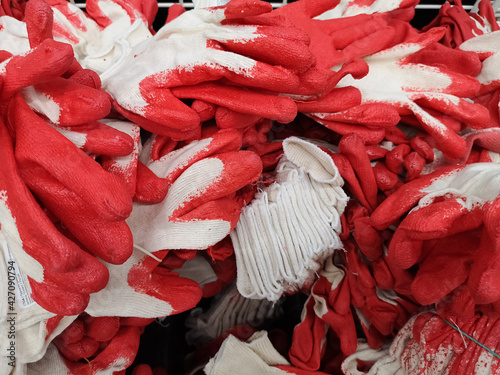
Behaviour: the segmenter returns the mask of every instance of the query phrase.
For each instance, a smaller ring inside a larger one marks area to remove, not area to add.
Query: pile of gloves
[[[163,28],[152,29],[158,8],[156,0],[87,0],[85,12],[66,0],[19,0],[0,3],[0,297],[0,375],[43,375],[166,374],[169,369],[134,363],[146,325],[185,312],[185,339],[191,350],[183,374],[500,374],[500,27],[490,0],[480,0],[477,12],[466,13],[460,0],[445,2],[437,18],[420,31],[410,25],[418,0],[299,0],[273,10],[271,4],[260,0],[231,0],[224,5],[200,1],[192,11],[173,5]],[[292,298],[298,305],[297,320],[285,327],[282,323]]]

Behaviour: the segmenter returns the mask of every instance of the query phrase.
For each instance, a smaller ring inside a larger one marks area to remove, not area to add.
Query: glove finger
[[[131,231],[125,221],[108,221],[101,218],[94,210],[90,209],[84,200],[48,175],[32,174],[27,173],[30,183],[30,187],[49,210],[59,218],[64,225],[81,244],[92,254],[109,263],[116,264],[122,264],[131,256],[133,248],[133,240]]]
[[[370,144],[377,144],[381,142],[384,138],[385,134],[385,129],[370,129],[364,126],[355,125],[336,121],[332,121],[325,119],[321,118],[323,114],[309,114],[310,117],[320,124],[333,131],[344,136],[351,134],[355,134],[362,139],[363,143]]]
[[[25,9],[25,19],[31,48],[34,48],[40,45],[45,39],[53,39],[52,31],[53,27],[53,17],[52,10],[46,2],[42,0],[36,0],[32,2],[28,2]]]
[[[323,112],[328,113],[344,111],[352,107],[359,106],[361,103],[361,94],[359,90],[353,87],[349,86],[335,89],[326,95],[316,100],[302,101],[296,101],[298,111],[303,112]]]
[[[18,95],[11,103],[9,114],[12,123],[16,128],[16,160],[28,169],[33,168],[46,171],[87,202],[104,218],[110,220],[124,219],[129,216],[132,208],[132,202],[124,186],[118,178],[103,170],[101,166],[37,116]],[[58,164],[53,163],[58,159],[65,161]],[[38,150],[35,158],[31,150]]]
[[[126,118],[152,133],[162,135],[168,136],[175,140],[185,140],[197,135],[200,131],[200,118],[196,112],[176,98],[168,89],[154,90],[156,96],[149,98],[147,106],[137,107],[131,106],[127,103],[133,102],[125,98],[120,97],[113,102],[114,108]]]
[[[171,196],[168,205],[172,210],[168,217],[181,217],[194,208],[204,203],[217,199],[222,198],[238,190],[249,183],[256,181],[260,175],[262,170],[262,166],[260,158],[252,152],[248,151],[240,151],[221,154],[201,160],[190,167],[173,183],[167,195],[167,200]]]
[[[255,114],[249,114],[237,112],[228,108],[224,107],[218,107],[215,114],[215,118],[217,126],[222,129],[227,128],[246,128],[250,127],[254,125],[262,119],[262,116]]]
[[[423,305],[429,305],[437,302],[463,283],[467,280],[474,253],[479,243],[479,233],[463,232],[458,234],[436,242],[431,248],[425,260],[419,263],[419,269],[411,286],[412,294],[419,303]]]
[[[131,365],[139,349],[140,331],[137,327],[130,327],[122,327],[118,333],[110,342],[104,350],[102,351],[94,358],[90,362],[92,370],[95,374],[102,373],[112,373],[123,370]],[[69,372],[74,374],[87,372],[89,367],[89,363],[73,362],[66,362]]]
[[[88,304],[89,300],[89,295],[84,293],[71,292],[66,290],[62,290],[55,286],[47,283],[38,283],[30,279],[30,286],[32,290],[32,297],[40,306],[48,311],[55,313],[55,314],[67,316],[77,315],[84,311]]]
[[[208,102],[222,106],[237,112],[257,115],[281,122],[286,123],[292,121],[295,117],[297,113],[297,107],[291,98],[277,96],[259,93],[254,91],[208,83],[192,86],[176,87],[171,90],[176,97],[183,99],[191,98],[204,100]]]
[[[388,257],[400,268],[407,269],[417,263],[422,251],[423,241],[410,238],[404,230],[398,228],[394,234],[391,240],[388,251]]]
[[[308,37],[305,33],[297,29],[292,28],[265,26],[258,26],[256,32],[260,37],[249,40],[244,43],[235,40],[221,41],[220,43],[230,51],[249,57],[261,62],[271,65],[280,66],[298,73],[306,71],[316,61],[309,48],[308,43],[304,43],[304,39]]]
[[[444,94],[436,95],[431,98],[425,95],[421,95],[417,94],[412,96],[412,100],[419,105],[431,108],[457,119],[462,122],[476,129],[484,128],[485,124],[487,124],[489,120],[489,112],[484,106],[461,99],[457,100],[450,95]],[[450,100],[454,100],[456,104],[455,104]]]
[[[36,83],[47,81],[60,76],[70,68],[74,61],[73,49],[67,44],[56,42],[50,39],[46,39],[39,46],[31,50],[26,54],[12,57],[5,66],[5,72],[2,90],[3,96],[7,96],[22,88],[34,85]]]
[[[422,108],[417,105],[418,104],[411,103],[410,108],[419,121],[422,126],[433,138],[436,142],[437,147],[447,156],[454,159],[464,156],[466,152],[466,144],[464,139],[449,128],[438,119],[432,116]]]
[[[63,357],[70,361],[78,361],[82,359],[91,357],[98,351],[99,347],[99,343],[94,339],[85,335],[80,341],[63,345],[59,344],[58,346],[58,341],[54,341],[54,343]]]
[[[164,179],[159,177],[140,161],[138,161],[137,170],[137,176],[136,189],[134,199],[134,201],[140,202],[159,203],[164,199],[168,191],[169,185]]]
[[[90,337],[96,340],[101,342],[105,342],[113,339],[117,334],[120,329],[120,317],[91,317],[89,316],[85,318],[85,332],[86,336]]]
[[[400,120],[400,116],[395,108],[386,104],[380,103],[367,103],[348,109],[344,111],[335,113],[315,114],[317,116],[329,121],[338,121],[355,125],[364,125],[369,128],[378,129],[389,128],[398,124]]]
[[[457,233],[474,229],[480,226],[483,221],[483,214],[481,208],[477,208],[469,210],[460,202],[455,199],[447,199],[443,201],[434,203],[410,212],[400,225],[399,228],[405,230],[412,239],[424,240],[440,238]]]
[[[370,161],[366,153],[365,146],[361,138],[354,134],[343,136],[339,144],[339,151],[348,158],[357,175],[364,194],[372,210],[377,206],[377,193],[378,191],[374,173],[370,163]]]
[[[411,181],[401,186],[396,192],[391,195],[375,209],[370,218],[375,229],[380,230],[385,229],[416,205],[420,199],[424,197],[427,193],[423,191],[426,187],[432,184],[433,180],[449,173],[455,172],[464,167],[458,167],[447,167],[443,168],[438,171],[431,173]]]
[[[26,101],[31,108],[38,113],[43,115],[47,118],[54,124],[65,126],[77,125],[101,119],[108,115],[111,109],[111,105],[108,95],[103,91],[69,80],[59,77],[47,82],[37,84],[29,87],[24,90],[23,95]]]
[[[67,128],[53,127],[79,148],[85,152],[97,155],[110,156],[126,156],[131,154],[134,147],[134,143],[131,137],[127,134],[98,121],[93,121],[89,123]]]

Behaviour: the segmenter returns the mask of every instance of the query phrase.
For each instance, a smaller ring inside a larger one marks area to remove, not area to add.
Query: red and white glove
[[[86,374],[97,375],[112,374],[126,369],[132,364],[139,348],[139,340],[145,325],[152,323],[151,319],[142,319],[107,317],[96,318],[87,316],[81,316],[70,325],[65,331],[60,334],[48,348],[44,357],[37,362],[28,364],[27,369],[29,374],[45,374],[49,372],[58,375],[73,375]]]
[[[234,197],[236,191],[257,179],[261,172],[261,162],[257,155],[247,151],[238,151],[241,140],[239,133],[233,130],[218,132],[212,137],[192,142],[181,148],[149,160],[148,171],[163,185],[162,190],[167,192],[162,202],[155,204],[136,203],[128,222],[134,236],[135,248],[133,255],[122,265],[117,266],[109,264],[110,282],[102,292],[93,296],[86,311],[93,316],[123,316],[154,317],[165,316],[194,307],[201,297],[200,285],[189,279],[180,277],[175,271],[160,264],[168,252],[177,249],[206,249],[222,240],[235,226],[241,210],[240,205]],[[148,145],[143,151],[149,159],[151,149]]]
[[[381,0],[371,0],[367,1],[361,0],[341,0],[339,4],[332,9],[316,17],[316,19],[331,19],[352,17],[358,15],[363,14],[384,13],[403,9],[412,8],[419,2],[414,0],[400,0],[389,2]]]
[[[457,133],[461,128],[456,129],[456,120],[474,128],[482,128],[488,120],[488,113],[481,105],[472,103],[462,98],[474,97],[479,92],[479,84],[476,79],[468,75],[455,72],[445,64],[440,67],[433,66],[431,62],[442,56],[446,56],[447,52],[441,48],[433,51],[432,59],[419,52],[437,42],[443,36],[443,29],[433,29],[424,34],[413,36],[401,44],[364,58],[369,66],[369,73],[361,79],[354,79],[346,75],[339,83],[340,87],[354,86],[360,90],[362,97],[362,105],[339,113],[315,113],[310,115],[321,123],[331,123],[329,127],[335,131],[335,123],[359,123],[360,118],[366,126],[382,130],[397,124],[399,120],[397,115],[384,118],[379,115],[390,107],[401,115],[413,114],[422,128],[435,140],[437,147],[447,156],[457,158],[465,155],[465,142]],[[376,121],[365,121],[365,110],[369,110]],[[469,62],[475,67],[478,61]]]
[[[433,313],[424,313],[412,317],[396,336],[390,348],[377,351],[368,348],[366,344],[360,344],[356,353],[346,359],[342,365],[342,372],[347,375],[392,375],[405,374],[412,375],[423,374],[427,375],[448,374],[471,374],[475,375],[484,374],[500,374],[500,360],[468,337],[471,337],[490,350],[497,353],[500,345],[500,326],[498,318],[489,318],[484,315],[476,315],[468,319],[448,319],[449,324],[441,317]],[[368,371],[357,370],[360,362],[367,365],[371,362],[372,366]]]
[[[153,133],[168,135],[176,139],[188,139],[199,132],[200,119],[197,113],[175,97],[172,88],[179,87],[176,94],[183,97],[182,92],[188,90],[189,97],[196,88],[182,87],[225,78],[233,83],[250,88],[271,90],[275,92],[291,92],[299,86],[299,79],[296,71],[312,64],[313,58],[307,46],[308,40],[307,35],[293,28],[283,26],[277,19],[268,25],[257,16],[270,12],[273,8],[268,3],[255,1],[233,1],[224,6],[216,8],[203,8],[187,11],[168,23],[152,38],[136,46],[117,68],[103,82],[104,87],[113,96],[115,108],[125,116]],[[246,99],[246,90],[228,85],[215,85],[224,89],[219,93],[212,93],[211,97],[225,97],[241,106],[252,107],[253,96],[259,97],[259,92],[249,91]],[[281,102],[293,109],[294,103],[289,98],[282,98]],[[234,96],[235,89],[244,97],[239,98]]]
[[[471,51],[477,53],[483,64],[481,72],[477,77],[481,85],[480,93],[485,93],[500,88],[500,72],[498,71],[498,67],[500,60],[500,28],[499,30],[472,38],[460,45],[460,49],[464,51]]]
[[[256,194],[250,205],[244,208],[237,226],[231,235],[236,257],[238,273],[237,280],[238,289],[243,296],[250,298],[276,300],[285,292],[293,292],[313,281],[315,274],[322,266],[323,261],[336,249],[343,248],[338,234],[342,231],[340,217],[347,203],[347,196],[342,189],[343,181],[331,157],[319,147],[312,143],[296,137],[291,137],[283,141],[284,155],[278,164],[274,178],[275,182]]]
[[[136,45],[151,37],[152,33],[148,30],[150,26],[150,21],[142,11],[148,13],[149,18],[154,17],[156,13],[154,7],[158,5],[153,1],[147,1],[143,4],[111,0],[91,0],[86,3],[86,13],[70,2],[62,0],[47,0],[54,13],[54,39],[72,45],[75,52],[75,56],[82,67],[95,71],[103,79],[112,72],[114,68],[125,58]]]
[[[55,336],[59,335],[76,317],[70,317],[57,316],[40,307],[29,295],[31,291],[27,277],[19,267],[1,233],[0,234],[0,284],[4,291],[0,296],[5,302],[2,306],[0,313],[0,332],[8,338],[0,343],[2,354],[0,358],[0,374],[10,374],[14,362],[17,369],[23,369],[26,363],[38,361],[43,357],[48,346]]]
[[[485,266],[497,267],[496,263],[491,263],[490,256],[496,256],[498,239],[481,228],[482,223],[494,223],[496,199],[500,194],[500,184],[496,181],[499,167],[496,163],[477,163],[464,166],[442,168],[437,171],[414,180],[404,185],[380,204],[371,216],[371,222],[376,229],[382,230],[397,222],[400,217],[409,212],[395,231],[389,246],[389,255],[398,266],[406,269],[418,263],[420,268],[412,285],[412,293],[421,304],[435,303],[467,280],[467,273],[472,270],[468,283],[471,293],[479,303],[491,303],[500,298],[498,288],[493,287],[495,279],[491,270],[486,271]],[[483,246],[490,247],[489,251],[478,251],[479,237],[484,240]],[[458,253],[447,251],[454,248]],[[449,267],[449,272],[444,271],[445,267]]]
[[[440,43],[448,47],[454,48],[459,46],[465,41],[480,35],[489,33],[500,29],[495,16],[491,1],[485,0],[480,0],[477,11],[472,10],[468,12],[463,8],[461,0],[460,1],[447,2],[442,5],[439,11],[439,15],[428,25],[421,30],[426,31],[434,27],[442,26],[446,27],[446,32]]]
[[[107,269],[96,259],[60,233],[46,215],[35,200],[22,180],[16,165],[10,137],[4,125],[0,123],[2,161],[1,168],[3,168],[1,185],[2,197],[1,231],[13,256],[20,268],[27,275],[32,291],[32,296],[38,304],[50,311],[67,315],[75,315],[82,311],[88,303],[89,294],[104,288],[108,279]]]
[[[294,367],[274,348],[267,335],[267,331],[259,331],[250,337],[247,342],[240,341],[235,336],[231,335],[224,341],[219,351],[208,363],[204,368],[205,374],[210,375],[255,374],[270,374],[283,375],[287,374],[308,375],[326,375],[321,372],[302,370]]]

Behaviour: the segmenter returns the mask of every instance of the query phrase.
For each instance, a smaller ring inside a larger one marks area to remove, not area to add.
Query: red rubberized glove
[[[289,350],[289,356],[292,364],[302,369],[315,371],[319,369],[322,358],[325,352],[326,334],[328,327],[326,323],[316,314],[315,309],[316,304],[318,304],[317,299],[314,295],[310,295],[305,304],[302,311],[301,322],[294,327],[292,339],[292,344]]]
[[[19,96],[13,100],[9,117],[16,131],[16,158],[23,176],[42,201],[66,226],[79,241],[87,247],[90,252],[108,262],[122,263],[131,255],[133,242],[131,232],[124,220],[130,214],[132,206],[131,196],[127,191],[123,183],[115,176],[103,170],[101,166],[37,116]],[[36,153],[31,152],[36,149]]]
[[[500,29],[499,29],[490,33],[487,33],[468,40],[460,45],[460,50],[467,51],[471,51],[477,53],[483,64],[481,71],[477,78],[481,85],[479,92],[481,94],[489,92],[494,90],[500,88],[500,74],[497,69],[500,59]]]
[[[481,128],[488,120],[488,114],[485,108],[480,105],[461,99],[477,95],[479,88],[477,80],[470,76],[458,73],[445,67],[437,67],[426,64],[414,56],[418,52],[431,45],[441,38],[443,33],[441,29],[433,29],[424,34],[412,37],[401,44],[365,58],[370,68],[368,75],[358,81],[347,76],[340,81],[339,87],[353,86],[359,89],[362,95],[362,105],[369,105],[376,111],[379,104],[384,108],[391,106],[403,115],[412,114],[416,117],[421,127],[435,140],[437,147],[447,156],[454,158],[463,157],[466,151],[465,142],[456,132],[450,123],[450,118],[463,122],[472,128]],[[322,116],[327,120],[343,121],[342,117],[335,113],[335,118]],[[438,48],[435,52],[438,56],[446,55],[446,51]],[[395,125],[392,119],[386,125]]]
[[[480,226],[486,221],[485,216],[500,193],[494,176],[499,165],[492,163],[477,163],[464,166],[443,168],[438,171],[414,180],[402,187],[382,203],[371,216],[372,223],[376,229],[384,229],[397,220],[400,215],[413,208],[396,229],[389,246],[389,257],[393,258],[397,265],[407,269],[418,262],[420,267],[412,287],[412,291],[419,302],[423,304],[435,303],[466,281],[471,264],[475,272],[471,287],[479,303],[491,303],[498,299],[497,289],[486,286],[491,278],[486,270],[489,266],[496,267],[491,256],[496,252],[489,250],[477,250],[477,245],[481,242],[481,249],[492,248],[497,241],[490,237],[488,230],[481,230]],[[477,281],[485,276],[485,285]],[[439,280],[439,288],[435,287],[438,283],[431,280]],[[452,254],[447,250],[453,248]]]
[[[298,30],[283,26],[277,20],[267,25],[257,16],[270,12],[273,8],[266,2],[256,2],[233,1],[222,7],[193,9],[184,13],[167,24],[152,38],[136,47],[132,51],[104,82],[105,88],[114,97],[116,109],[133,121],[155,133],[168,135],[176,139],[188,139],[199,132],[200,118],[197,113],[175,97],[170,88],[195,85],[224,78],[235,84],[251,88],[271,90],[277,92],[292,92],[300,85],[296,70],[306,68],[314,62],[308,47],[308,36]],[[252,106],[252,95],[248,95],[246,106]],[[176,62],[164,56],[178,56]],[[195,54],[192,49],[194,45],[198,46]],[[232,88],[226,85],[227,91]]]
[[[160,265],[168,250],[179,249],[205,249],[214,245],[228,235],[238,220],[241,208],[233,195],[236,191],[258,178],[261,172],[261,163],[257,155],[247,151],[231,151],[234,147],[238,148],[238,133],[233,130],[223,130],[210,137],[190,143],[179,149],[167,153],[156,160],[151,160],[149,167],[162,178],[164,191],[167,191],[165,198],[158,204],[136,203],[128,223],[134,235],[136,249],[130,259],[120,266],[108,265],[112,280],[100,294],[93,297],[87,310],[92,316],[128,316],[151,317],[165,316],[194,307],[201,297],[201,288],[197,283],[189,279],[180,277],[169,269]],[[155,148],[153,142],[145,150],[148,157]],[[117,304],[109,304],[109,298],[117,301]]]
[[[75,337],[69,337],[73,329],[68,329],[54,340],[54,345],[50,345],[44,357],[39,361],[28,365],[29,373],[38,374],[44,374],[48,372],[59,374],[77,375],[82,374],[101,375],[120,372],[124,370],[132,364],[139,348],[139,340],[145,326],[153,320],[134,321],[112,317],[93,318],[86,315],[79,318],[84,323],[84,336],[80,339],[75,341]],[[103,342],[87,335],[93,332],[97,323],[100,327]]]
[[[26,3],[24,0],[17,0],[15,1],[2,1],[1,3],[0,12],[0,16],[9,16],[14,18],[18,20],[22,20],[24,17],[24,15]]]
[[[360,350],[352,356],[347,358],[342,365],[343,374],[356,375],[394,375],[402,373],[412,375],[423,374],[434,375],[446,373],[460,375],[471,374],[475,375],[484,374],[497,374],[500,370],[500,360],[491,354],[487,350],[498,353],[500,324],[498,319],[494,319],[479,315],[464,319],[449,317],[441,317],[433,313],[425,313],[412,317],[405,326],[398,334],[389,348],[377,352],[368,348],[364,345],[360,345]],[[371,362],[373,366],[367,371],[361,371],[356,367],[359,362]]]
[[[34,300],[45,309],[59,314],[72,315],[78,314],[86,307],[90,294],[103,288],[107,283],[108,275],[104,266],[96,259],[84,251],[57,230],[35,200],[22,180],[16,165],[11,141],[5,126],[0,122],[0,139],[2,143],[0,150],[3,154],[1,190],[5,192],[2,199],[3,212],[1,226],[1,231],[13,255],[22,271],[28,276]]]
[[[472,11],[468,12],[464,9],[460,0],[454,1],[452,6],[449,2],[444,3],[440,8],[438,16],[428,25],[423,28],[422,31],[427,31],[434,27],[442,26],[446,26],[446,32],[443,38],[440,42],[444,45],[453,48],[460,46],[463,42],[476,36],[500,29],[500,27],[495,18],[493,9],[490,1],[485,0],[481,0],[478,14]]]

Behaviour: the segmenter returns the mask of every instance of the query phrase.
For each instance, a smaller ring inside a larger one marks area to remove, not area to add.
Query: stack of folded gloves
[[[216,7],[201,2],[191,11],[172,6],[165,25],[155,32],[152,27],[158,7],[155,0],[87,0],[86,12],[63,0],[2,1],[0,7],[0,227],[1,257],[0,374],[124,374],[133,364],[145,326],[154,320],[193,309],[185,321],[195,363],[190,373],[223,374],[332,374],[500,374],[499,332],[500,295],[500,28],[489,0],[480,0],[478,13],[467,13],[458,0],[443,5],[436,19],[420,31],[410,25],[417,0],[300,0],[273,10],[271,4],[257,0],[232,0]],[[272,329],[290,299],[301,295],[301,316],[289,330]],[[9,356],[8,317],[16,313],[15,364]],[[153,374],[152,368],[145,363],[133,369],[135,375]],[[197,306],[200,300],[215,297],[206,311]]]

